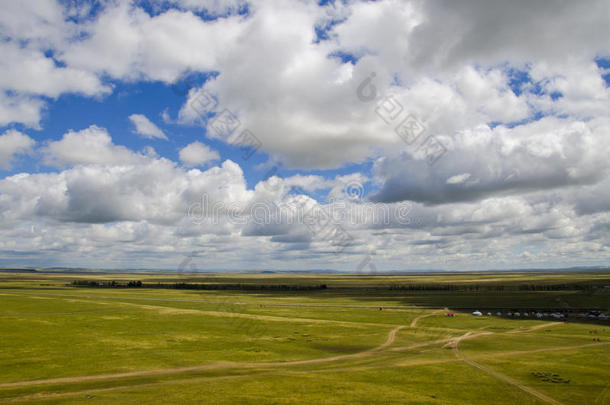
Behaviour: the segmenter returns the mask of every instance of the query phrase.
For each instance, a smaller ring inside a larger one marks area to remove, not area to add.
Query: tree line
[[[263,290],[286,291],[321,290],[327,288],[326,284],[310,285],[301,285],[295,284],[291,285],[285,284],[214,284],[192,283],[178,282],[180,283],[144,283],[139,280],[125,281],[107,280],[109,281],[91,280],[74,280],[71,285],[75,287],[100,288],[148,288],[171,289],[206,290]]]
[[[471,292],[475,291],[557,291],[572,290],[591,291],[600,288],[600,286],[591,284],[569,283],[561,284],[520,284],[510,285],[488,284],[392,284],[388,289],[393,290],[420,291],[467,291]]]

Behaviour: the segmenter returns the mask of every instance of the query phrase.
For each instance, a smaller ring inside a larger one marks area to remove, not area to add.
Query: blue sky
[[[469,3],[445,8],[432,1],[326,2],[169,0],[118,2],[109,1],[49,2],[42,6],[34,1],[3,4],[0,20],[3,53],[0,106],[0,265],[174,268],[195,251],[196,268],[218,270],[327,268],[358,271],[368,262],[383,270],[548,267],[607,264],[610,200],[607,155],[610,150],[610,54],[603,0],[589,5],[564,4],[550,17],[537,4]],[[215,133],[212,123],[227,110],[242,123],[228,139]],[[302,213],[331,212],[330,228],[319,229],[303,221]],[[246,128],[260,145],[247,159],[237,137]],[[192,107],[209,95],[217,104],[203,114]],[[204,198],[221,211],[206,207],[199,217],[190,215]],[[252,212],[263,205],[268,214],[262,223]],[[500,25],[490,31],[490,18]]]
[[[250,157],[244,159],[244,149],[207,136],[207,129],[203,124],[185,125],[163,119],[162,114],[166,112],[173,121],[184,104],[189,89],[203,85],[209,76],[193,74],[186,79],[182,78],[171,84],[160,82],[144,82],[128,83],[111,80],[106,81],[113,89],[111,94],[98,98],[87,98],[80,95],[68,94],[62,95],[55,100],[49,99],[39,124],[42,128],[33,132],[38,142],[59,141],[67,131],[79,131],[95,124],[108,130],[115,144],[124,146],[137,152],[149,146],[153,148],[158,155],[173,161],[179,161],[179,150],[186,145],[196,141],[204,143],[219,153],[221,162],[228,159],[238,163],[242,167],[249,189],[253,187],[268,175],[287,177],[299,174],[305,175],[310,174],[322,176],[329,179],[356,172],[371,173],[371,160],[358,163],[349,162],[339,168],[330,170],[302,170],[285,166],[279,161],[274,161],[263,149],[259,149]],[[37,155],[24,155],[8,169],[0,169],[5,176],[22,172],[53,172],[57,169],[43,164]],[[138,136],[132,123],[128,117],[133,114],[142,114],[146,116],[166,134],[168,139],[148,139]],[[3,127],[2,131],[13,128],[23,132],[29,129],[23,125],[17,123]],[[325,199],[326,195],[317,193],[315,197]],[[207,167],[213,162],[208,162],[201,167]]]
[[[206,136],[207,129],[201,125],[183,125],[173,122],[165,122],[162,116],[164,112],[175,118],[185,101],[188,90],[202,86],[212,73],[199,74],[195,72],[185,77],[181,75],[175,83],[140,81],[133,83],[111,80],[105,82],[113,88],[112,94],[98,98],[87,98],[80,95],[68,94],[62,95],[55,100],[49,99],[40,124],[42,128],[34,132],[38,141],[55,141],[61,139],[62,135],[71,130],[78,131],[94,124],[106,128],[111,135],[114,143],[137,151],[151,145],[160,156],[179,162],[178,152],[184,145],[197,141],[202,142],[220,153],[221,160],[229,159],[239,163],[243,169],[249,187],[253,188],[259,181],[270,174],[276,174],[280,176],[291,176],[297,174],[313,174],[331,178],[356,172],[370,173],[372,163],[370,159],[358,163],[348,162],[341,168],[329,170],[300,170],[296,168],[287,168],[279,162],[275,165],[263,148],[259,150],[250,158],[243,159],[243,149]],[[506,73],[510,79],[509,86],[516,95],[521,95],[525,86],[533,86],[532,94],[545,95],[540,82],[533,81],[527,71],[507,68]],[[130,114],[144,114],[168,136],[168,140],[156,139],[146,139],[139,136],[129,118]],[[22,172],[43,172],[54,171],[54,167],[44,166],[36,156],[24,156],[9,169],[0,169],[5,176]],[[24,125],[16,123],[2,127],[2,131],[12,128],[23,131],[28,129]],[[610,63],[607,59],[599,58],[595,62],[601,68],[610,69]],[[352,56],[339,53],[342,63],[351,63],[355,61]],[[610,72],[603,75],[606,85],[610,84]],[[561,96],[561,92],[552,92],[551,97],[555,100]],[[501,124],[497,122],[487,122],[492,127]],[[528,122],[541,116],[538,115],[527,119]],[[513,126],[517,123],[503,123],[508,126]]]

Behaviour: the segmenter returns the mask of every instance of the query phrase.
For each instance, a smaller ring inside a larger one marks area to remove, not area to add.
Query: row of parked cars
[[[531,317],[539,319],[547,318],[551,318],[561,320],[567,318],[567,314],[558,312],[553,312],[549,313],[545,312],[524,312],[522,313],[518,311],[513,312],[509,310],[505,315],[509,317]],[[587,313],[579,313],[575,316],[582,319],[610,320],[609,314],[605,314],[598,311],[591,311]],[[483,316],[483,312],[477,310],[472,313],[473,316]],[[498,316],[503,316],[503,312],[496,312],[495,315]],[[492,312],[487,312],[486,316],[493,316]]]

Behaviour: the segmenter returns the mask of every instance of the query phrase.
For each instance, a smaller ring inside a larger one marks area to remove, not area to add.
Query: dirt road
[[[481,364],[463,355],[463,353],[459,351],[459,343],[464,339],[470,336],[470,332],[456,339],[453,348],[454,352],[458,358],[471,366],[476,368],[498,379],[516,387],[526,392],[547,403],[555,405],[561,405],[561,403],[536,390],[535,389],[520,382],[506,375]]]
[[[378,346],[365,351],[351,354],[322,358],[282,362],[231,363],[227,363],[203,365],[175,368],[146,370],[131,372],[108,374],[48,379],[24,381],[0,384],[0,388],[9,388],[48,384],[63,384],[110,380],[135,377],[178,374],[193,371],[213,370],[227,368],[279,367],[284,366],[302,365],[323,363],[349,359],[361,358],[369,356],[388,347],[394,343],[397,332],[405,326],[399,326],[390,331],[385,342]]]

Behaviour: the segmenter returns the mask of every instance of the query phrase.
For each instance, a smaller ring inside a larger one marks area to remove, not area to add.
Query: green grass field
[[[140,273],[129,274],[49,272],[15,273],[0,272],[0,403],[91,404],[139,403],[152,404],[403,404],[610,404],[610,322],[569,318],[569,322],[471,315],[472,310],[557,310],[577,312],[592,309],[607,312],[610,305],[610,274],[602,272],[520,273],[390,276],[251,274],[211,275]],[[142,280],[144,288],[83,288],[70,285],[75,280]],[[249,286],[243,289],[217,290],[146,288],[152,284],[176,282]],[[294,286],[327,285],[325,289],[306,291],[253,290],[252,285],[282,285]],[[413,285],[449,285],[458,286],[452,291],[408,289]],[[544,291],[526,291],[521,285],[565,286]],[[454,318],[445,317],[446,310],[457,312]],[[469,290],[475,283],[480,289]]]

